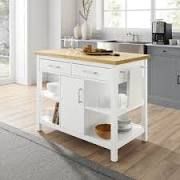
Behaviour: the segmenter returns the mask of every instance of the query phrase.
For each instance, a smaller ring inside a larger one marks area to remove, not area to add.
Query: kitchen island
[[[120,51],[120,57],[110,56],[89,56],[84,54],[81,49],[61,49],[57,50],[44,50],[36,52],[37,58],[37,118],[38,130],[42,130],[42,125],[58,130],[94,144],[109,149],[111,153],[111,160],[115,162],[118,161],[118,149],[135,139],[141,137],[142,140],[147,141],[148,137],[147,86],[147,61],[150,56],[142,54],[122,53]],[[142,111],[141,122],[138,124],[131,122],[131,128],[127,131],[119,131],[119,121],[127,114],[138,107],[142,107]],[[110,139],[104,139],[96,134],[95,127],[100,124],[110,124],[111,126]],[[52,92],[52,88],[47,88],[55,82],[56,86]]]

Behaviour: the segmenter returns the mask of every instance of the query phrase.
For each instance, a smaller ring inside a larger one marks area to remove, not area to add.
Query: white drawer
[[[79,76],[90,79],[101,80],[108,80],[109,76],[109,74],[110,70],[105,68],[97,67],[83,65],[73,64],[72,67],[72,74],[78,76]]]
[[[41,59],[40,62],[40,67],[41,71],[46,72],[52,73],[55,74],[71,74],[71,64],[63,62],[49,60]]]

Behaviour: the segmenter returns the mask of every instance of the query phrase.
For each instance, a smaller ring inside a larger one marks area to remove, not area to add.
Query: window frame
[[[127,30],[125,31],[130,30],[140,31],[145,30],[151,30],[151,25],[153,21],[157,19],[156,17],[157,11],[179,11],[180,13],[180,8],[167,8],[169,9],[165,8],[164,9],[162,8],[156,8],[156,1],[158,0],[151,0],[151,5],[150,9],[127,9],[127,0],[125,0],[125,10],[117,10],[117,12],[125,12],[125,28],[106,27],[104,25],[104,13],[110,11],[108,12],[112,12],[112,10],[105,10],[104,7],[104,0],[99,0],[101,1],[101,13],[98,13],[98,10],[97,13],[99,17],[100,17],[102,21],[101,22],[101,29],[115,29],[124,30],[122,31]],[[129,12],[133,12],[131,11],[136,11],[140,12],[145,11],[150,11],[150,28],[128,28],[127,25],[127,13]],[[180,28],[173,28],[174,32],[180,32]],[[99,5],[100,5],[99,3],[98,6],[96,6],[99,11]]]

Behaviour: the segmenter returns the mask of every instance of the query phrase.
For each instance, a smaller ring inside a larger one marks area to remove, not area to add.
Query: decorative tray
[[[85,52],[86,55],[97,56],[106,56],[114,54],[113,53],[113,51],[106,51],[102,52]]]

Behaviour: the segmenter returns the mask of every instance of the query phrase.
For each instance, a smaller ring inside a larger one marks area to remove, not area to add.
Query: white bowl
[[[57,82],[49,82],[51,83],[47,83],[47,90],[52,93],[54,94],[58,94],[59,92],[59,83]]]
[[[177,45],[180,46],[180,39],[177,40]]]
[[[128,105],[128,96],[125,94],[119,94],[119,106],[122,107],[127,107]]]
[[[169,44],[172,45],[177,45],[177,39],[169,39]]]

